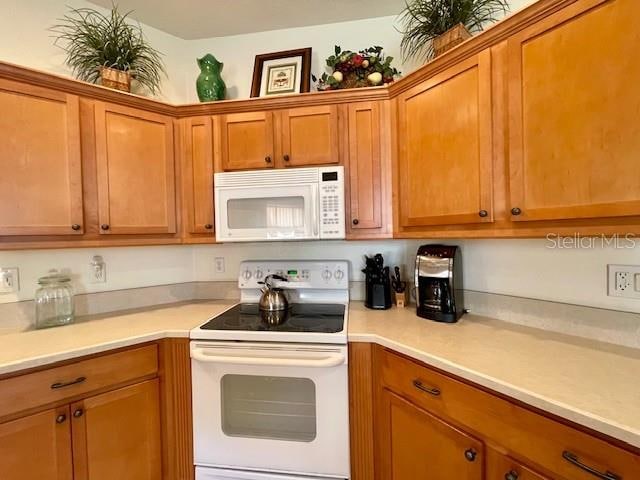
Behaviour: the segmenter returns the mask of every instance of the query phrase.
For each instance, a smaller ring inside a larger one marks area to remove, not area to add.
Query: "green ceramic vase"
[[[223,68],[223,63],[219,62],[212,54],[207,54],[201,58],[196,60],[201,71],[197,79],[196,84],[197,93],[200,101],[204,102],[224,100],[226,95],[226,86],[221,77],[221,72]]]

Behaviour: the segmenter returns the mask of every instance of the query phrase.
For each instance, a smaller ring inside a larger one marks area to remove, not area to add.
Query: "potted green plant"
[[[115,4],[109,14],[105,15],[98,11],[90,8],[82,8],[72,9],[50,30],[56,34],[56,43],[67,52],[66,62],[78,79],[94,83],[101,82],[104,86],[130,92],[132,78],[152,93],[156,93],[159,89],[161,77],[165,72],[160,53],[149,45],[139,24],[128,23],[128,18],[131,12],[121,14]]]
[[[407,4],[400,20],[403,25],[403,38],[401,42],[401,50],[405,59],[412,58],[422,60],[428,60],[441,54],[470,37],[473,32],[481,31],[487,23],[496,21],[499,16],[509,11],[508,0],[414,0]]]

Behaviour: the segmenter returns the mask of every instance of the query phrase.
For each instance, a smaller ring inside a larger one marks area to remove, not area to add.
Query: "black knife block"
[[[366,290],[365,295],[365,307],[372,309],[384,310],[392,307],[392,300],[390,280],[388,274],[385,278],[384,276],[372,275],[367,274],[365,278],[365,286]]]

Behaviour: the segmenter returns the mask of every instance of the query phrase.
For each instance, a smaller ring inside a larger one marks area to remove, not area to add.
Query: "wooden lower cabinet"
[[[544,477],[536,473],[528,467],[493,448],[486,448],[486,480],[551,480],[547,477]]]
[[[73,480],[72,464],[70,414],[68,405],[58,408],[48,410],[11,421],[0,423],[0,479],[5,480],[69,480]]]
[[[71,405],[74,463],[74,480],[159,480],[161,476],[160,418],[158,380],[154,379],[89,398]]]
[[[379,423],[381,440],[378,457],[380,478],[390,480],[411,480],[418,479],[441,480],[483,480],[483,444],[479,441],[385,389],[381,394],[378,415],[376,419]]]

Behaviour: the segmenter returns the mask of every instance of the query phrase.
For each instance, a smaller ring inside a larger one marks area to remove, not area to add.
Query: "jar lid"
[[[38,279],[38,284],[42,285],[54,283],[67,283],[71,281],[71,279],[69,275],[59,272],[56,270],[50,270],[48,274]]]

